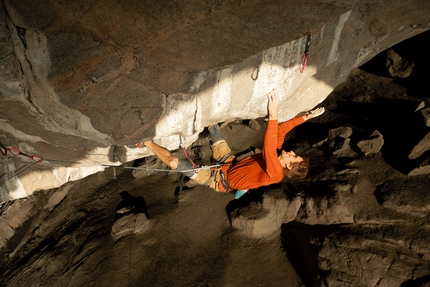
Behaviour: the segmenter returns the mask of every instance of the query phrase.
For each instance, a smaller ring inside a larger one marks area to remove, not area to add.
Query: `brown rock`
[[[384,143],[384,139],[382,134],[378,131],[376,130],[370,135],[369,139],[360,141],[357,144],[357,145],[365,155],[370,155],[368,154],[376,153],[380,151]]]
[[[405,78],[409,77],[412,72],[415,65],[415,64],[408,61],[404,59],[393,50],[388,50],[387,55],[386,67],[389,73],[392,77],[401,78]]]
[[[282,224],[290,222],[295,219],[298,211],[302,204],[302,198],[299,196],[294,197],[293,199],[289,199],[282,190],[272,190],[269,192],[264,194],[261,205],[255,204],[251,204],[245,207],[237,209],[231,216],[232,225],[243,233],[251,237],[259,238],[267,236],[279,230]]]
[[[421,113],[425,122],[426,126],[430,127],[430,107],[427,108],[423,109],[422,108]]]
[[[408,154],[409,159],[414,159],[418,158],[424,153],[429,150],[430,150],[430,133],[427,133],[424,137],[424,138],[420,140],[420,141],[412,150],[409,155]]]
[[[378,200],[382,205],[384,207],[392,209],[397,212],[406,213],[418,217],[423,217],[430,213],[430,195],[428,191],[427,183],[418,181],[412,180],[406,180],[402,182],[394,181],[388,181],[380,186],[377,194]]]
[[[393,226],[380,230],[373,227],[350,227],[318,226],[312,227],[291,225],[284,225],[282,232],[284,247],[290,259],[296,267],[301,267],[302,279],[311,286],[400,286],[405,282],[427,282],[424,278],[428,273],[429,263],[423,257],[428,255],[428,248],[421,249],[422,239],[430,235],[427,230],[422,230],[425,234],[420,235],[408,234],[408,226]],[[415,246],[411,247],[408,242],[416,242]]]

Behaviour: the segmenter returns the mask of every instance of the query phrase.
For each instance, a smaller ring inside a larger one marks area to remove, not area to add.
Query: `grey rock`
[[[384,140],[383,136],[379,131],[376,130],[370,135],[369,139],[363,140],[358,142],[357,145],[365,155],[367,155],[379,152],[384,144]]]

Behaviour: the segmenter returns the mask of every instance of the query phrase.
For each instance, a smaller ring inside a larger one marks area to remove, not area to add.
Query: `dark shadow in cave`
[[[408,95],[427,101],[427,107],[430,103],[430,100],[428,92],[428,81],[430,74],[430,72],[428,68],[430,64],[430,55],[428,52],[430,48],[430,30],[429,30],[398,44],[393,47],[400,56],[407,61],[414,63],[414,67],[410,76],[406,78],[397,78],[394,82],[408,89]]]
[[[413,287],[426,286],[428,282],[429,284],[430,282],[430,275],[426,275],[426,276],[421,277],[414,280],[409,280],[403,283],[400,287]]]
[[[390,50],[394,50],[400,57],[406,61],[414,64],[413,70],[410,76],[406,78],[397,78],[394,82],[408,89],[408,95],[419,98],[428,98],[428,93],[422,92],[428,90],[428,84],[429,72],[428,68],[430,64],[430,54],[428,53],[430,46],[430,30],[427,31],[422,33],[397,44],[378,54],[369,61],[361,66],[360,69],[367,72],[378,76],[391,77],[386,69],[387,53]]]
[[[293,150],[301,146],[306,142],[310,146],[318,143],[327,138],[328,132],[330,128],[330,124],[326,123],[317,122],[315,118],[313,120],[306,122],[301,125],[297,126],[290,132],[285,136],[284,143],[282,147],[285,150]],[[321,105],[322,107],[325,105]],[[316,108],[320,106],[314,107]]]
[[[240,209],[250,205],[252,202],[256,202],[261,203],[262,201],[262,196],[264,192],[265,188],[266,187],[264,187],[256,189],[252,189],[248,192],[242,196],[240,198],[231,200],[226,206],[225,208],[228,219],[231,226],[232,222],[231,217],[233,212]]]
[[[293,266],[301,280],[306,287],[321,286],[320,278],[328,274],[323,274],[330,271],[319,270],[317,257],[319,246],[327,235],[340,229],[335,226],[311,226],[296,222],[290,222],[281,226],[281,238],[282,246],[289,260]]]
[[[374,75],[385,77],[389,80],[386,85],[399,85],[407,89],[407,96],[394,88],[386,90],[387,96],[380,95],[378,90],[385,87],[371,84],[360,89],[356,88],[365,84],[360,76],[356,77],[352,76],[350,79],[355,85],[354,89],[342,85],[335,89],[332,94],[339,108],[330,110],[329,103],[334,99],[329,97],[325,102],[330,113],[335,113],[341,116],[336,122],[331,122],[323,129],[326,133],[329,128],[333,128],[343,125],[349,126],[354,130],[351,139],[351,148],[355,149],[357,141],[365,139],[375,130],[381,132],[384,138],[384,145],[381,150],[385,161],[401,172],[407,174],[422,161],[423,156],[415,160],[409,160],[408,155],[415,145],[424,137],[428,130],[423,121],[421,113],[415,110],[423,100],[428,108],[430,104],[428,93],[422,92],[427,90],[429,74],[428,67],[430,63],[430,55],[428,51],[430,44],[430,30],[429,30],[393,46],[377,55],[359,68],[361,70]],[[387,52],[392,49],[404,60],[414,64],[413,71],[408,78],[394,78],[389,74],[386,66]],[[297,127],[298,131],[302,130],[308,133],[312,133],[305,125]]]
[[[144,213],[147,219],[150,219],[149,213],[148,213],[146,204],[145,199],[141,196],[136,197],[131,195],[128,191],[122,191],[120,194],[122,198],[122,201],[117,205],[116,210],[115,217],[114,221],[115,221],[121,217],[127,215],[134,213],[135,214],[140,213]]]
[[[308,137],[310,145],[326,137],[329,129],[341,126],[351,126],[354,130],[351,140],[361,140],[369,135],[376,129],[380,131],[386,140],[383,149],[387,160],[395,167],[405,172],[406,168],[401,168],[412,164],[403,159],[418,141],[423,137],[427,129],[423,124],[421,113],[415,111],[422,100],[426,101],[426,106],[430,106],[430,99],[427,92],[428,88],[430,57],[428,52],[430,45],[430,30],[429,30],[399,43],[378,54],[359,68],[361,70],[371,74],[388,78],[394,83],[406,88],[408,98],[413,98],[417,100],[404,100],[405,95],[391,91],[393,94],[386,98],[380,97],[378,90],[384,86],[365,86],[362,91],[356,87],[352,90],[341,85],[320,106],[325,106],[326,110],[344,116],[334,122],[328,123],[322,123],[323,119],[318,118],[297,127],[286,138],[287,148],[293,149],[297,143],[288,141],[288,137],[295,136],[300,139]],[[414,63],[413,71],[408,78],[394,78],[389,74],[386,65],[388,50],[394,50],[404,60]],[[340,109],[330,110],[329,102],[331,101],[334,96]],[[364,81],[358,77],[352,76],[352,80],[358,81],[357,85],[365,85]],[[363,100],[362,95],[378,96],[378,99]]]
[[[413,148],[424,136],[428,132],[426,127],[422,122],[422,118],[420,113],[413,113],[417,106],[417,102],[397,99],[376,99],[370,103],[361,103],[345,101],[338,104],[341,108],[338,112],[351,119],[351,126],[353,129],[353,133],[351,137],[351,147],[355,147],[358,141],[366,139],[373,131],[377,130],[383,135],[384,143],[381,152],[386,162],[401,172],[406,174],[417,165],[414,161],[409,160],[408,155]],[[355,130],[361,130],[362,132],[357,134]]]

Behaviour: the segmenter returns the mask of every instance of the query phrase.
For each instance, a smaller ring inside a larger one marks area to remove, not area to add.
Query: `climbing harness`
[[[204,184],[205,186],[209,186],[215,189],[215,191],[228,193],[232,191],[232,190],[227,180],[226,175],[232,167],[237,161],[237,157],[234,155],[225,155],[221,160],[217,161],[216,166],[211,168],[211,172],[210,176]],[[229,165],[225,175],[223,168],[224,165]]]
[[[193,162],[190,157],[190,153],[185,149],[185,153],[188,159],[192,162],[192,168],[187,170],[177,170],[165,169],[149,168],[148,161],[145,167],[141,167],[121,166],[109,164],[103,164],[95,162],[90,163],[90,162],[69,161],[44,158],[40,156],[33,155],[29,155],[22,152],[16,148],[6,148],[0,141],[0,152],[4,157],[9,153],[15,156],[25,156],[29,158],[33,161],[32,165],[41,163],[43,161],[49,163],[69,164],[88,165],[94,166],[94,165],[106,167],[118,168],[138,170],[149,171],[176,172],[176,173],[187,172],[192,171],[197,173],[199,172],[195,170],[201,170],[215,168],[221,166],[222,164],[205,165],[199,166]]]
[[[300,72],[303,73],[306,67],[307,63],[308,56],[310,44],[311,39],[311,35],[307,35],[306,43],[305,48],[303,55],[303,60],[301,64],[300,65]]]

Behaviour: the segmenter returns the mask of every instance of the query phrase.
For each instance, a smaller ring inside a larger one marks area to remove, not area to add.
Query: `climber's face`
[[[296,162],[300,162],[303,161],[303,158],[297,155],[292,151],[287,152],[283,150],[282,151],[280,157],[279,155],[279,160],[282,167],[285,169],[285,168],[292,169],[292,163]]]

